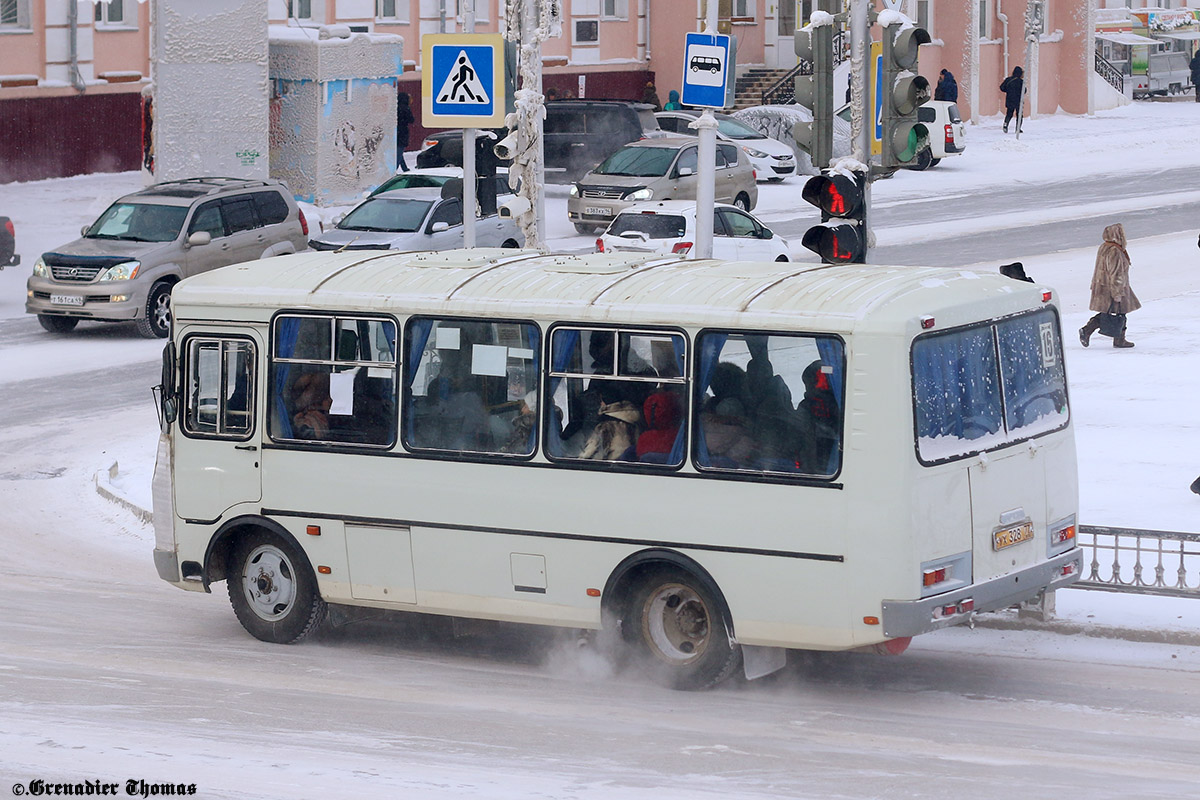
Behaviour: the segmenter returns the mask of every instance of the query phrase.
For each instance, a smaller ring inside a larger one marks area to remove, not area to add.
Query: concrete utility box
[[[152,136],[156,182],[203,176],[220,176],[262,179],[269,177],[268,98],[268,0],[153,0],[152,56],[154,87]]]
[[[323,206],[345,205],[358,200],[363,190],[379,184],[394,172],[396,161],[396,128],[397,78],[402,72],[403,39],[396,35],[353,33],[345,26],[329,26],[318,29],[272,26],[270,30],[270,176],[284,180],[299,198]]]

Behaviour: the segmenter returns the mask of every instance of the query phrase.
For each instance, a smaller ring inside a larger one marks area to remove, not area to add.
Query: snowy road
[[[152,532],[131,514],[97,496],[92,473],[114,461],[145,479],[157,432],[148,387],[157,381],[159,343],[137,339],[130,326],[82,325],[71,337],[49,337],[22,310],[25,276],[37,253],[67,240],[112,197],[137,187],[136,175],[0,186],[0,206],[17,207],[18,242],[27,265],[0,273],[0,539],[0,794],[35,780],[196,784],[196,797],[274,800],[318,798],[581,798],[602,800],[713,798],[1175,798],[1200,796],[1200,648],[1059,635],[1029,630],[954,629],[923,636],[899,659],[849,653],[798,657],[776,677],[701,694],[670,693],[630,676],[615,677],[570,635],[497,624],[454,630],[447,622],[411,616],[346,626],[337,638],[284,648],[252,640],[238,625],[218,584],[214,596],[182,592],[158,580],[150,555]],[[1195,135],[1200,105],[1135,106],[1101,118],[1032,120],[1019,144],[986,126],[968,130],[972,150],[955,164],[885,182],[876,195],[882,214],[910,197],[942,197],[919,205],[931,213],[882,232],[880,251],[919,244],[961,248],[964,264],[1004,261],[991,244],[1015,239],[1036,251],[1026,269],[1060,293],[1066,330],[1082,324],[1100,211],[1147,221],[1196,212],[1192,198],[1200,153],[1170,147]],[[1135,287],[1147,306],[1130,320],[1135,352],[1066,344],[1080,459],[1081,511],[1085,522],[1195,531],[1199,499],[1185,491],[1198,470],[1196,396],[1200,395],[1199,285],[1194,220],[1189,232],[1163,236],[1131,229]],[[1089,240],[1065,253],[1030,236],[1040,220],[1008,205],[1026,193],[1101,172],[1111,177],[1076,181],[1077,196],[1053,211]],[[1138,180],[1151,195],[1165,170],[1178,167],[1187,179],[1172,186],[1177,202],[1135,218]],[[1182,600],[1167,618],[1158,606],[1141,624],[1200,632],[1196,600]],[[942,202],[973,194],[982,182],[999,202],[985,215],[941,214]],[[1139,177],[1113,178],[1131,141],[1141,142]],[[1102,619],[1126,598],[1098,592],[1062,592],[1085,596]],[[766,186],[767,212],[786,214],[796,194]],[[551,227],[576,247],[588,244],[561,219]]]

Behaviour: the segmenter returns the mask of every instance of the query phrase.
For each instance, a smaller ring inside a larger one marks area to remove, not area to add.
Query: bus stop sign
[[[495,128],[503,126],[506,113],[505,48],[501,34],[428,34],[422,37],[422,98],[423,124],[428,127],[461,128]]]
[[[682,105],[720,109],[726,108],[726,90],[728,78],[732,71],[731,36],[692,32],[686,33],[682,99]]]

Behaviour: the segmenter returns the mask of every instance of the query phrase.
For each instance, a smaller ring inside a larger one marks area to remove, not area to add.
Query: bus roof
[[[403,253],[383,251],[307,252],[234,265],[188,278],[173,289],[173,314],[182,322],[192,319],[266,319],[277,309],[334,309],[353,312],[531,318],[594,322],[785,328],[795,324],[832,333],[850,333],[871,318],[870,328],[919,327],[920,316],[936,316],[938,329],[1007,314],[1042,305],[1044,287],[994,274],[952,268],[683,260],[673,256],[622,254],[549,255],[530,250],[479,249],[436,252]]]

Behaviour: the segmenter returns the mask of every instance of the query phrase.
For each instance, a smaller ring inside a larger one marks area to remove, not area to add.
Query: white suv
[[[930,147],[918,154],[912,169],[923,170],[935,166],[946,156],[961,154],[965,149],[965,126],[955,103],[947,101],[930,101],[917,108],[917,122],[927,125]]]

